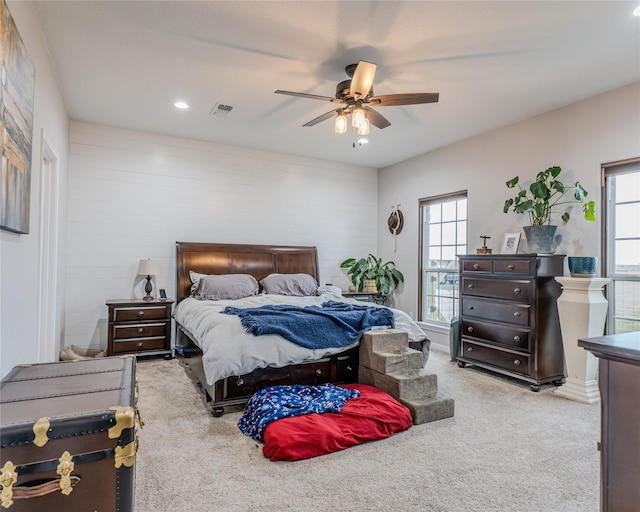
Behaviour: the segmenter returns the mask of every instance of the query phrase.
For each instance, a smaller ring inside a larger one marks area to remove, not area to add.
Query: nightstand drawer
[[[471,343],[463,339],[462,343],[461,356],[465,359],[498,367],[508,371],[524,375],[529,375],[529,356],[505,351]]]
[[[124,353],[140,351],[154,350],[165,349],[166,336],[160,336],[162,337],[138,338],[121,340],[113,342],[114,353]]]
[[[157,306],[151,306],[117,307],[113,308],[113,317],[109,320],[117,322],[131,321],[150,320],[170,318],[170,305],[159,305]]]
[[[471,316],[483,319],[509,323],[521,326],[530,326],[530,306],[522,304],[513,304],[488,301],[486,299],[463,297],[461,314],[464,316]]]
[[[165,321],[162,323],[126,324],[113,326],[113,336],[114,340],[117,340],[129,338],[143,337],[166,336],[167,325]]]
[[[470,295],[521,301],[526,303],[530,302],[532,284],[532,280],[484,279],[468,277],[463,277],[461,293],[465,295]]]
[[[482,321],[476,321],[463,317],[461,325],[461,335],[464,337],[471,337],[481,339],[491,343],[495,342],[512,348],[524,350],[529,350],[529,332],[528,330]]]

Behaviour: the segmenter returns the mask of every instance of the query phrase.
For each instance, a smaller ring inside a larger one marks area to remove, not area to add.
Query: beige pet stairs
[[[405,331],[391,330],[375,330],[364,333],[360,344],[358,381],[384,390],[410,410],[414,424],[421,424],[451,417],[454,415],[454,399],[437,396],[437,375],[430,373],[423,368],[423,356],[421,352],[409,347],[408,335]]]

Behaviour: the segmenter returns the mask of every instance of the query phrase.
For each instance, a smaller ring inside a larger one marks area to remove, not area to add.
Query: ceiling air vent
[[[212,115],[220,117],[227,117],[234,107],[233,106],[219,103],[216,103],[212,108],[210,112],[210,115]]]

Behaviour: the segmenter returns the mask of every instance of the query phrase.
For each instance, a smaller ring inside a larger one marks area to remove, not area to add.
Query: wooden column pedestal
[[[561,327],[567,371],[567,378],[565,384],[554,391],[558,395],[573,400],[589,404],[595,404],[600,402],[600,396],[597,379],[597,369],[598,365],[596,357],[578,346],[578,339],[603,335],[608,305],[607,301],[602,293],[602,288],[611,281],[606,278],[590,278],[556,277],[557,281],[562,285],[563,291],[557,302]]]

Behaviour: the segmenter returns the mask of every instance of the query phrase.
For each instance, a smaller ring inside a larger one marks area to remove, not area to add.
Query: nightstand
[[[372,302],[379,305],[383,305],[385,303],[387,296],[379,292],[371,293],[373,292],[343,292],[342,295],[347,298],[351,298],[359,301],[368,302]]]
[[[157,356],[162,355],[168,358],[172,357],[171,340],[171,317],[173,300],[156,300],[152,301],[134,300],[107,300],[108,312],[108,346],[107,355],[111,356],[131,353],[137,356]]]

